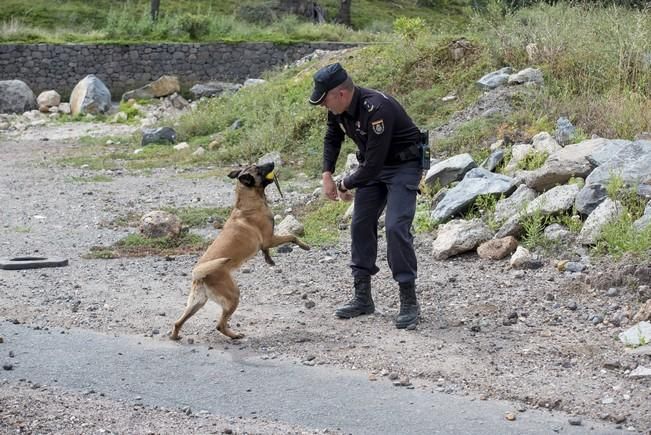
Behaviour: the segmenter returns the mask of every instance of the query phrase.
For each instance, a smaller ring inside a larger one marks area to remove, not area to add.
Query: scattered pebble
[[[582,425],[582,421],[580,418],[576,417],[570,417],[568,420],[569,424],[573,426],[580,426]]]

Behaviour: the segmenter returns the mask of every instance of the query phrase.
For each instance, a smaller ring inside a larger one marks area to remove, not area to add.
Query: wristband
[[[336,181],[336,186],[338,191],[343,193],[348,191],[345,186],[343,182],[343,179]]]

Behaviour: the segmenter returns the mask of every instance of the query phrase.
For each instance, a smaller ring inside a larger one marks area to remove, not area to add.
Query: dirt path
[[[517,400],[523,408],[556,408],[580,417],[602,419],[616,427],[647,433],[651,430],[651,380],[630,379],[627,374],[639,364],[650,366],[651,356],[626,354],[615,336],[627,327],[592,321],[596,314],[608,319],[637,304],[637,292],[622,287],[617,295],[608,298],[603,290],[592,291],[581,274],[562,274],[549,265],[537,270],[512,271],[506,262],[485,262],[472,255],[434,262],[430,255],[431,235],[418,235],[419,276],[418,285],[424,316],[416,331],[398,331],[392,324],[398,308],[398,291],[390,276],[383,246],[373,290],[378,314],[349,321],[334,319],[333,310],[349,297],[348,231],[342,231],[339,245],[275,255],[277,266],[270,269],[258,255],[236,276],[244,294],[231,326],[247,335],[239,342],[229,341],[214,330],[219,308],[210,304],[183,327],[184,340],[223,350],[233,346],[268,358],[359,370],[382,382],[390,382],[389,374],[409,377],[427,390],[474,397]],[[0,317],[39,327],[76,327],[97,331],[150,336],[162,340],[184,305],[195,256],[128,258],[112,260],[89,260],[80,258],[94,245],[109,245],[135,230],[131,228],[111,229],[102,224],[132,212],[143,213],[166,206],[225,207],[233,202],[232,185],[223,178],[183,178],[173,169],[155,170],[148,174],[124,171],[110,174],[112,182],[82,184],[74,180],[89,171],[59,166],[55,160],[79,145],[50,140],[6,140],[0,140],[0,201],[2,212],[0,226],[0,258],[34,254],[63,256],[71,260],[68,267],[25,271],[0,271]],[[599,272],[603,266],[592,265],[589,273]],[[281,200],[271,192],[272,202]]]

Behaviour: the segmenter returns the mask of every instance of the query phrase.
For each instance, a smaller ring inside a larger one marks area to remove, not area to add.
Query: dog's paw
[[[308,251],[312,248],[310,246],[304,243],[299,241],[297,244],[300,248],[304,250]]]

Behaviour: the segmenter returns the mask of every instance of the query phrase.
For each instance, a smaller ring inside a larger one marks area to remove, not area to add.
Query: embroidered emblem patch
[[[370,124],[372,124],[373,131],[378,135],[382,134],[384,131],[384,126],[383,119],[379,119],[381,120],[374,121]]]

